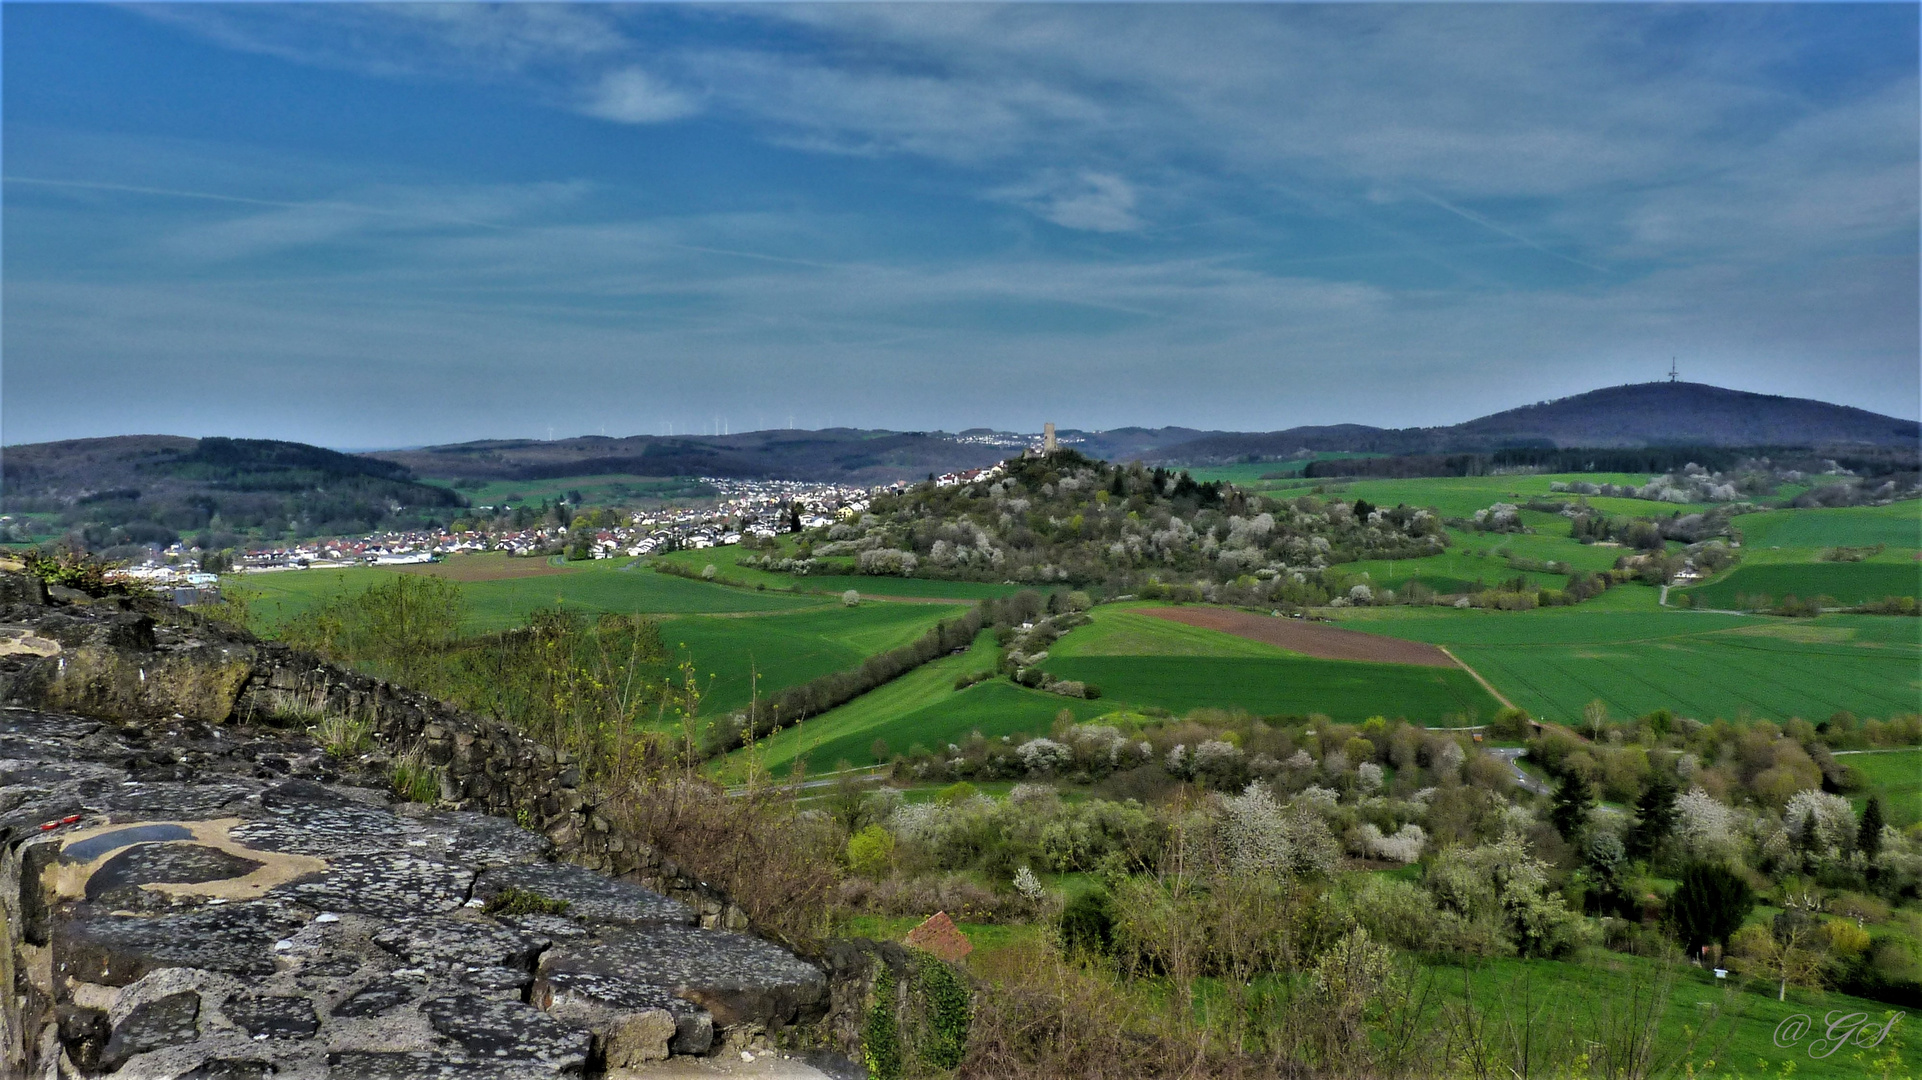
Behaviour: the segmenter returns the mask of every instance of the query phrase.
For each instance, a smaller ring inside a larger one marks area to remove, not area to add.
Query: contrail
[[[491,222],[453,217],[429,215],[334,201],[289,201],[103,182],[16,176],[0,177],[6,183],[105,191],[203,200],[247,205],[297,209],[338,209],[378,216],[472,226],[505,231],[512,227]]]
[[[471,226],[499,231],[517,231],[522,227],[463,218],[420,214],[329,200],[290,201],[105,182],[4,175],[0,180],[6,183],[115,192],[210,201],[244,205],[294,209],[338,209],[385,217]],[[660,246],[693,252],[830,270],[870,268],[860,264],[837,264],[754,252],[665,241]]]
[[[1504,227],[1482,216],[1457,206],[1418,188],[1409,187],[1415,194],[1441,208],[1465,219],[1547,255],[1604,274],[1614,274],[1610,269],[1553,250],[1525,236]]]

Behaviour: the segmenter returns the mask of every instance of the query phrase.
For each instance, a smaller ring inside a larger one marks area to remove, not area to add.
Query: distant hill
[[[831,481],[866,485],[991,464],[1010,455],[1007,447],[959,443],[947,435],[838,428],[816,431],[774,430],[722,436],[587,436],[557,440],[488,440],[368,455],[407,468],[422,476],[460,480],[534,480],[597,474],[628,474],[645,477],[697,476]]]
[[[649,477],[686,475],[801,480],[869,485],[991,465],[1019,451],[1023,443],[1011,433],[974,428],[960,434],[836,428],[815,431],[769,430],[722,436],[586,436],[557,440],[490,440],[375,453],[370,456],[405,466],[420,476],[454,480],[497,480],[526,481],[601,474],[626,474]],[[1154,428],[1126,427],[1097,433],[1066,429],[1059,433],[1064,443],[1093,457],[1121,461],[1157,458],[1167,447],[1230,433],[1176,427]]]
[[[1160,460],[1186,464],[1282,459],[1303,450],[1414,454],[1477,452],[1518,447],[1622,448],[1668,446],[1914,446],[1922,437],[1919,423],[1815,400],[1750,393],[1695,383],[1661,382],[1617,386],[1505,411],[1446,427],[1385,429],[1354,425],[1297,428],[1265,433],[1218,433],[1164,448]]]
[[[1,512],[50,515],[61,530],[77,532],[96,550],[129,544],[171,544],[182,536],[203,537],[216,548],[231,546],[245,533],[254,532],[269,540],[292,535],[334,535],[444,521],[465,501],[448,488],[420,483],[404,465],[293,442],[220,438],[193,439],[168,436],[127,436],[8,446],[0,458]]]
[[[994,464],[1018,452],[1024,437],[982,429],[952,434],[837,428],[817,431],[775,430],[720,436],[589,436],[557,440],[500,439],[368,454],[346,454],[302,444],[261,440],[143,436],[65,441],[6,448],[1,510],[52,515],[60,527],[84,532],[91,546],[170,541],[180,534],[257,532],[264,536],[339,534],[445,520],[463,504],[460,495],[419,478],[449,481],[534,481],[586,475],[689,476],[810,480],[865,486]],[[1288,459],[1310,451],[1394,455],[1488,454],[1498,451],[1752,446],[1915,451],[1922,425],[1845,406],[1678,382],[1619,386],[1492,414],[1454,426],[1398,429],[1343,424],[1258,433],[1131,427],[1096,432],[1062,429],[1062,444],[1094,458],[1188,466]]]

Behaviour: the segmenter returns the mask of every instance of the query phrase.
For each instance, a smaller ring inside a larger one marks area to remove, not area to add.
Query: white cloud
[[[586,184],[549,182],[518,185],[375,187],[349,191],[333,198],[274,202],[265,210],[181,228],[159,241],[160,250],[204,264],[250,258],[297,248],[398,236],[410,233],[503,229],[533,213],[575,202],[589,190]],[[155,194],[220,202],[263,203],[259,200],[232,200],[215,193],[149,191]]]
[[[144,16],[181,27],[236,50],[272,56],[307,65],[348,70],[384,77],[498,77],[567,62],[594,61],[632,46],[610,9],[596,5],[435,3],[289,5],[272,6],[148,4],[131,8]]]
[[[1917,101],[1915,70],[1810,60],[1797,21],[1887,19],[1884,9],[1529,5],[873,5],[822,6],[294,5],[160,7],[155,15],[241,49],[388,78],[466,80],[516,88],[551,108],[640,125],[701,113],[780,146],[891,161],[862,174],[859,205],[755,175],[712,203],[738,211],[690,218],[624,191],[579,198],[426,182],[381,189],[350,161],[269,161],[256,146],[211,154],[75,151],[54,174],[274,197],[265,204],[114,218],[103,191],[61,204],[9,190],[8,410],[29,423],[144,364],[200,361],[223,373],[326,363],[342,421],[373,386],[388,400],[458,399],[419,439],[495,435],[523,401],[618,415],[634,401],[844,401],[837,419],[905,427],[1009,422],[1011,380],[1073,405],[1072,423],[1276,427],[1298,422],[1438,423],[1595,385],[1658,375],[1675,352],[1691,377],[1912,413],[1916,392]],[[226,394],[278,394],[271,380],[208,380]],[[970,195],[1084,234],[1065,238],[1012,212],[984,214]],[[234,261],[325,246],[326,261]],[[231,416],[274,415],[235,396],[213,403]],[[1848,78],[1796,78],[1827,63]]]
[[[1141,228],[1143,223],[1135,212],[1137,199],[1134,187],[1120,176],[1090,171],[1083,171],[1074,175],[1050,174],[1023,184],[1003,187],[990,192],[990,197],[1020,205],[1064,228],[1101,232],[1128,232]]]
[[[638,124],[657,123],[683,118],[698,111],[698,105],[692,97],[666,84],[637,67],[628,67],[607,73],[589,96],[582,109],[586,114],[623,123]]]

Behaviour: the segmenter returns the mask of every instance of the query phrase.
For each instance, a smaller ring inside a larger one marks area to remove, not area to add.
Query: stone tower
[[[1044,437],[1043,452],[1049,454],[1054,453],[1058,449],[1054,423],[1047,421],[1044,425]]]

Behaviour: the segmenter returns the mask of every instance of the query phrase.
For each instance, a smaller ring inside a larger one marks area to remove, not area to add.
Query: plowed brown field
[[[1306,621],[1215,608],[1177,607],[1140,609],[1140,614],[1232,634],[1317,658],[1407,664],[1456,668],[1455,661],[1435,645],[1368,634]]]

